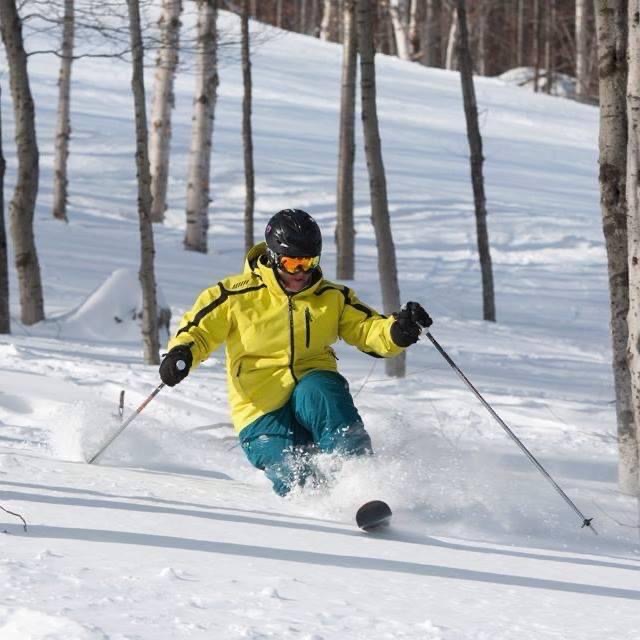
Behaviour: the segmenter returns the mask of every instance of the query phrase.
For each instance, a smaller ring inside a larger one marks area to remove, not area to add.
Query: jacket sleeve
[[[351,290],[346,288],[344,292],[345,298],[345,305],[341,315],[339,327],[339,336],[351,345],[370,355],[380,357],[388,357],[400,354],[404,349],[396,345],[391,338],[390,328],[395,320],[391,317],[387,318],[368,306],[363,304]]]
[[[229,333],[230,327],[228,295],[223,286],[219,284],[205,290],[200,294],[192,308],[186,312],[180,322],[179,327],[174,337],[168,342],[168,349],[183,345],[189,347],[193,356],[193,366],[197,366],[225,341]]]

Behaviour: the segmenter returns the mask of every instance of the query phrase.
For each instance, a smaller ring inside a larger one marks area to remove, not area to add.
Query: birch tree
[[[67,170],[70,138],[71,134],[70,111],[71,74],[72,68],[74,44],[74,0],[64,0],[64,7],[60,67],[58,84],[59,92],[56,129],[53,173],[54,177],[53,194],[53,217],[60,220],[67,221],[68,183]]]
[[[21,321],[26,325],[31,325],[44,319],[44,306],[40,270],[33,230],[33,221],[39,182],[39,156],[35,126],[35,110],[30,87],[27,63],[27,56],[22,39],[22,23],[18,13],[15,0],[0,0],[0,34],[5,47],[14,112],[18,168],[14,193],[10,206],[10,229],[13,243],[18,281],[21,312]]]
[[[218,82],[217,59],[217,7],[216,0],[198,0],[198,23],[197,27],[198,41],[196,84],[189,165],[187,194],[186,229],[184,244],[186,249],[206,253],[208,249],[207,234],[209,225],[208,221],[210,166],[215,107]]]
[[[8,265],[7,242],[4,212],[4,181],[6,169],[6,163],[3,152],[2,141],[2,129],[1,108],[0,110],[0,334],[6,334],[10,333],[9,281],[8,272]],[[0,86],[0,105],[2,91]]]
[[[475,210],[477,241],[482,279],[483,319],[487,321],[496,321],[496,316],[492,268],[487,223],[486,199],[484,187],[482,139],[479,128],[477,107],[473,77],[473,66],[470,52],[465,0],[456,0],[456,7],[459,33],[458,46],[458,57],[470,154],[471,173]]]
[[[140,23],[139,0],[127,0],[129,12],[131,49],[132,55],[132,75],[131,86],[134,99],[136,142],[136,159],[138,194],[138,207],[141,249],[141,260],[139,274],[143,301],[142,324],[142,332],[145,364],[160,364],[159,351],[158,316],[154,262],[155,251],[151,215],[151,179],[148,154],[148,133],[145,103],[144,72],[144,55]]]
[[[355,235],[353,209],[354,205],[355,112],[357,64],[357,39],[355,19],[355,0],[345,0],[343,17],[344,27],[341,92],[337,193],[336,260],[336,277],[340,279],[353,279],[355,275]]]
[[[589,78],[588,57],[589,59],[589,48],[587,22],[588,15],[587,10],[589,0],[576,0],[575,5],[575,25],[576,71],[576,97],[579,99],[583,98],[588,94]]]
[[[151,218],[153,222],[163,222],[167,204],[167,190],[169,171],[171,128],[171,114],[175,105],[174,86],[175,75],[179,60],[180,20],[182,9],[182,0],[163,0],[161,13],[158,22],[160,40],[156,63],[153,105],[152,106],[149,155],[150,161],[152,201]]]
[[[320,29],[320,39],[327,41],[332,40],[335,32],[334,26],[335,20],[334,12],[335,10],[335,0],[323,0],[323,11]]]
[[[248,0],[242,0],[242,7],[241,22],[243,86],[244,90],[243,99],[243,110],[242,129],[244,164],[245,180],[245,204],[244,221],[245,249],[248,253],[254,243],[254,218],[255,196],[255,178],[253,152],[252,124],[251,120],[252,106],[252,84],[248,4]]]
[[[599,164],[600,198],[603,226],[607,255],[614,382],[619,450],[619,484],[622,492],[635,493],[637,479],[638,457],[631,391],[631,379],[627,360],[629,293],[628,248],[627,244],[626,157],[628,139],[626,105],[627,75],[627,0],[597,0],[596,7],[599,70],[600,116],[599,147],[600,151]]]
[[[628,135],[626,185],[627,211],[629,297],[628,328],[628,359],[631,381],[631,399],[634,418],[633,429],[619,434],[620,468],[625,487],[629,492],[640,496],[638,437],[640,426],[640,19],[640,0],[628,0],[628,35],[627,128]]]
[[[398,57],[404,60],[411,60],[411,53],[409,39],[409,10],[407,0],[388,0],[389,6],[389,11],[396,43]]]
[[[451,19],[447,43],[445,66],[446,70],[455,70],[457,60],[456,49],[458,42],[458,31],[459,25],[456,8],[453,8],[451,15]]]
[[[375,56],[372,22],[372,0],[357,0],[357,38],[360,57],[362,116],[366,159],[369,177],[372,217],[378,252],[378,269],[382,293],[383,310],[386,315],[400,310],[400,295],[397,272],[396,258],[389,214],[385,172],[382,154],[376,103],[376,89]],[[387,375],[404,377],[406,369],[406,358],[404,353],[397,357],[386,361]]]

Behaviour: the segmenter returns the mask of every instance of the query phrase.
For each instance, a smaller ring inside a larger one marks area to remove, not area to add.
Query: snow
[[[58,60],[48,56],[30,57],[43,171],[35,227],[44,282],[47,322],[28,327],[20,325],[16,277],[11,282],[13,335],[0,337],[0,505],[26,516],[28,532],[10,515],[0,511],[0,636],[1,640],[336,639],[506,640],[639,639],[640,553],[637,500],[617,491],[614,395],[610,367],[607,279],[597,188],[597,110],[586,105],[520,91],[496,79],[476,78],[485,147],[488,204],[499,323],[481,322],[481,297],[464,120],[458,75],[378,56],[380,122],[403,300],[420,300],[436,319],[432,334],[599,530],[593,536],[503,432],[426,340],[410,349],[406,379],[387,379],[380,363],[339,344],[340,364],[374,441],[377,457],[343,464],[328,457],[321,463],[335,469],[335,488],[325,493],[299,492],[284,501],[273,494],[263,475],[246,462],[229,422],[222,352],[217,352],[179,387],[163,390],[93,466],[86,461],[120,424],[117,407],[120,390],[125,388],[127,417],[159,383],[156,367],[144,366],[136,322],[115,322],[136,307],[139,251],[129,67],[118,61],[80,59],[74,66],[69,225],[52,220],[52,157]],[[304,206],[320,221],[325,233],[324,272],[335,274],[334,215],[340,47],[253,24],[261,39],[254,58],[254,120],[257,184],[257,230],[279,207]],[[241,78],[238,51],[230,45],[223,64],[214,138],[210,254],[198,255],[182,250],[193,76],[184,71],[177,81],[168,223],[155,227],[158,283],[176,321],[201,289],[242,267],[243,176],[240,131]],[[369,218],[367,175],[359,136],[356,175],[357,278],[352,284],[363,300],[380,307],[375,241]],[[393,526],[375,536],[359,532],[352,521],[358,504],[373,497],[387,500],[395,510]],[[9,167],[7,197],[15,175],[10,100],[5,90],[2,105]],[[238,28],[235,18],[222,13],[225,31]]]

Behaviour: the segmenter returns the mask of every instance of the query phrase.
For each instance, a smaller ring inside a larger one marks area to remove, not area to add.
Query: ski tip
[[[391,520],[392,512],[389,506],[386,502],[379,500],[373,500],[362,505],[358,510],[356,514],[356,524],[362,530],[367,532],[379,529],[388,526]]]

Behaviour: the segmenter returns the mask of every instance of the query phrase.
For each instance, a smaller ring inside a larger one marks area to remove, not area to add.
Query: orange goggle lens
[[[288,273],[293,274],[299,271],[308,272],[318,267],[320,260],[320,256],[310,257],[278,256],[278,267],[282,270]]]

